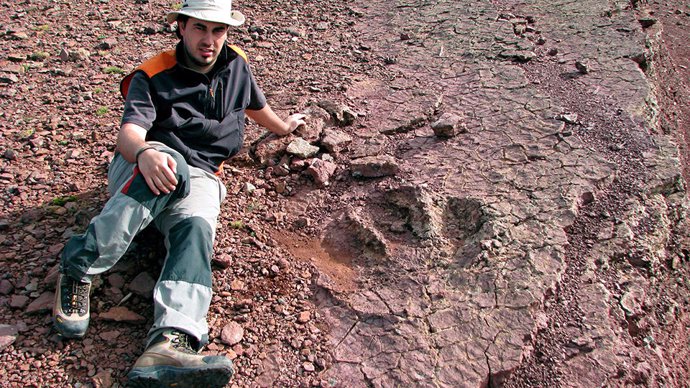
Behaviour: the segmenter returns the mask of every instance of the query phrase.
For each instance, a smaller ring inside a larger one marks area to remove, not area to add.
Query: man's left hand
[[[306,124],[304,119],[306,118],[306,114],[296,113],[298,114],[293,114],[286,118],[285,122],[288,124],[288,133],[291,133],[299,127]]]

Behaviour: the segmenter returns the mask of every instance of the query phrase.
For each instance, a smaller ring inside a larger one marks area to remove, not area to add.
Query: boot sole
[[[128,383],[125,387],[132,388],[162,388],[167,387],[176,388],[197,387],[220,388],[225,387],[229,382],[234,372],[232,368],[228,366],[224,367],[210,367],[182,368],[167,366],[158,366],[154,367],[138,368],[131,371],[128,375]]]

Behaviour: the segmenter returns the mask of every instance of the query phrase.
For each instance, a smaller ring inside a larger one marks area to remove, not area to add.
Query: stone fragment
[[[23,62],[26,58],[26,55],[21,54],[17,53],[10,53],[7,55],[7,59],[12,62],[16,62],[19,63]]]
[[[324,130],[324,137],[321,141],[321,145],[329,152],[334,153],[338,153],[352,141],[352,137],[349,135],[341,131],[328,128]]]
[[[322,108],[327,112],[328,112],[337,125],[342,126],[347,126],[352,124],[357,118],[357,114],[352,111],[349,107],[342,105],[336,103],[332,101],[322,101],[316,104]]]
[[[224,326],[221,332],[221,341],[225,344],[232,346],[239,343],[243,339],[244,331],[241,325],[236,322],[231,322]]]
[[[353,160],[351,163],[351,168],[352,176],[359,178],[361,177],[366,178],[374,178],[395,175],[399,170],[399,166],[395,158],[389,155],[382,155],[380,156],[371,156]]]
[[[460,117],[456,115],[448,113],[443,113],[439,118],[439,119],[432,123],[431,126],[436,136],[444,138],[448,138],[453,137],[462,132],[466,132],[466,129],[461,121]]]
[[[311,315],[310,311],[304,311],[300,313],[297,319],[298,322],[301,323],[306,323],[310,321],[311,319]]]
[[[213,264],[221,268],[229,268],[232,264],[232,256],[228,254],[217,254],[219,255],[214,255],[212,259],[212,264]]]
[[[7,73],[20,74],[25,73],[25,68],[20,65],[16,64],[12,64],[10,65],[4,66],[4,67],[0,69],[0,72]]]
[[[37,298],[27,306],[26,311],[28,313],[39,313],[49,311],[53,308],[55,297],[55,293],[49,291],[44,292]]]
[[[14,286],[10,281],[6,279],[2,279],[1,281],[0,279],[0,295],[7,295],[11,294],[14,290]]]
[[[4,324],[0,324],[0,351],[1,351],[10,345],[16,340],[18,333],[17,327],[9,325]]]
[[[577,124],[578,122],[578,114],[576,113],[565,113],[563,114],[559,114],[556,118],[557,120],[562,121],[568,124]]]
[[[640,315],[643,311],[642,307],[641,302],[645,300],[646,293],[640,286],[632,285],[621,297],[620,302],[619,302],[626,316],[635,316]]]
[[[95,388],[110,388],[114,386],[114,382],[112,376],[112,369],[105,369],[95,374],[92,378],[92,383]]]
[[[284,156],[285,149],[294,137],[289,135],[280,137],[272,135],[270,135],[258,144],[254,150],[254,155],[262,166],[270,166],[278,164],[283,154]]]
[[[90,55],[89,51],[83,48],[78,48],[78,49],[69,53],[69,58],[71,61],[78,62],[83,62],[88,60],[90,56]]]
[[[61,60],[61,61],[65,62],[69,61],[70,57],[70,53],[66,48],[62,48],[60,51],[59,56]]]
[[[138,295],[146,297],[151,297],[153,289],[155,285],[155,280],[146,272],[142,272],[133,279],[128,286],[129,290],[133,292]]]
[[[315,155],[319,152],[319,147],[311,145],[310,143],[303,139],[298,137],[293,140],[287,147],[286,151],[290,154],[294,155],[300,158],[305,159],[311,157]]]
[[[121,332],[118,330],[110,330],[112,331],[107,331],[99,333],[99,337],[105,341],[108,342],[112,343],[113,342],[120,336]]]
[[[332,122],[331,118],[328,112],[321,108],[315,105],[310,105],[303,112],[306,116],[306,124],[299,127],[294,131],[295,135],[301,137],[311,143],[319,140],[324,129],[328,124]]]
[[[576,61],[575,64],[576,69],[582,74],[587,74],[591,71],[591,67],[587,61],[583,60],[584,61]]]
[[[314,159],[310,164],[306,171],[307,174],[312,177],[317,185],[322,188],[326,187],[330,184],[329,180],[334,173],[337,167],[333,162],[326,161],[319,159]]]
[[[59,274],[59,262],[49,269],[45,277],[42,282],[44,286],[48,289],[54,289],[56,285],[58,276]]]
[[[111,321],[130,323],[141,323],[145,322],[145,318],[123,306],[116,306],[105,312],[99,314],[99,318],[104,320]]]
[[[315,371],[315,367],[313,363],[309,362],[304,362],[302,365],[303,369],[307,372],[313,372]]]
[[[106,299],[114,303],[118,303],[121,302],[124,296],[121,288],[113,287],[109,287],[105,288],[104,292]]]
[[[339,222],[338,234],[348,233],[354,240],[358,241],[359,245],[367,252],[375,256],[385,256],[389,255],[389,251],[388,244],[384,236],[373,226],[373,222],[367,218],[360,216],[354,208],[349,208],[342,216]]]
[[[97,48],[101,50],[109,50],[116,46],[117,44],[117,39],[113,38],[108,38],[98,44]]]
[[[30,299],[28,296],[24,295],[13,295],[10,299],[10,307],[15,308],[21,308],[25,307],[28,303]]]
[[[656,18],[650,17],[643,17],[639,19],[638,20],[638,21],[643,28],[648,28],[656,24],[658,20]]]
[[[251,194],[255,192],[256,190],[256,186],[249,182],[246,182],[244,186],[244,191],[249,194]]]
[[[13,74],[9,73],[0,73],[0,83],[10,84],[15,83],[17,83],[19,80],[17,76]]]
[[[113,287],[120,289],[122,289],[125,284],[125,280],[123,276],[118,273],[113,273],[109,275],[107,279],[109,284]]]
[[[232,281],[231,282],[230,287],[231,285],[231,290],[236,291],[242,290],[245,288],[245,284],[241,281],[236,279]]]

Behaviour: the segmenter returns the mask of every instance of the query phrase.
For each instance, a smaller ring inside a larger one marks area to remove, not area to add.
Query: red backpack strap
[[[147,60],[124,78],[120,84],[120,91],[123,98],[126,99],[130,83],[132,78],[137,71],[142,71],[150,78],[159,73],[173,67],[177,63],[175,50],[169,50]]]

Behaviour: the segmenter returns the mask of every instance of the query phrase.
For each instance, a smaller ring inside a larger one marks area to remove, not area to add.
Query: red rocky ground
[[[233,1],[249,20],[229,38],[244,49],[271,104],[281,114],[309,112],[309,124],[295,135],[278,140],[250,123],[243,152],[229,163],[223,177],[229,192],[219,224],[214,263],[214,298],[209,315],[212,342],[205,351],[232,357],[238,370],[232,386],[313,386],[336,387],[395,386],[512,386],[686,386],[688,379],[688,263],[687,216],[689,59],[687,44],[690,8],[682,2],[423,1]],[[143,233],[117,267],[97,280],[92,298],[92,324],[84,341],[63,341],[49,329],[56,263],[66,238],[84,229],[106,200],[105,177],[122,109],[117,85],[122,76],[145,59],[176,42],[163,17],[173,2],[155,0],[29,1],[1,5],[0,20],[0,264],[0,386],[124,386],[128,369],[141,352],[151,318],[150,293],[164,251],[154,230]]]

